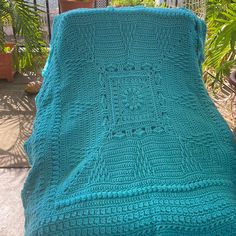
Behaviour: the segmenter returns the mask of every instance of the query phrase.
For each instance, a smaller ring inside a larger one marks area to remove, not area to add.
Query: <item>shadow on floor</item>
[[[24,76],[18,74],[14,78],[13,82],[8,82],[5,80],[0,80],[0,167],[28,167],[27,157],[23,149],[23,144],[25,140],[29,137],[31,133],[36,110],[35,105],[35,96],[28,95],[23,91],[26,85],[29,81],[33,81],[36,79]]]

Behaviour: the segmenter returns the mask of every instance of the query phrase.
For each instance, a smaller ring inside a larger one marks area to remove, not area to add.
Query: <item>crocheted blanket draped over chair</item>
[[[22,191],[22,199],[25,210],[25,234],[49,236],[60,235],[74,235],[78,236],[97,235],[151,236],[236,235],[236,144],[233,134],[209,97],[202,80],[201,65],[204,59],[203,52],[207,25],[188,9],[170,9],[135,7],[121,8],[109,7],[105,9],[88,9],[74,10],[55,17],[50,53],[43,72],[44,80],[40,91],[36,98],[37,112],[32,133],[23,145],[32,166]]]

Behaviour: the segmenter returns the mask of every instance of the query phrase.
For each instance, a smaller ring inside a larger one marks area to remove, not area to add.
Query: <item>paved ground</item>
[[[23,148],[23,143],[31,133],[32,126],[35,113],[35,96],[27,95],[24,91],[25,85],[29,82],[29,78],[19,75],[15,77],[13,82],[8,82],[5,80],[0,80],[0,167],[27,167],[28,165],[26,157]]]
[[[27,168],[9,168],[5,169],[3,167],[0,171],[0,236],[24,236],[24,220],[23,209],[20,194],[21,194],[21,190],[29,169]]]
[[[25,85],[30,81],[34,80],[32,78],[20,75],[16,75],[13,82],[8,82],[4,80],[0,80],[0,236],[24,236],[24,220],[23,209],[21,199],[21,192],[26,177],[29,170],[28,166],[27,159],[23,149],[23,142],[30,136],[36,109],[35,108],[35,96],[29,96],[24,91]]]

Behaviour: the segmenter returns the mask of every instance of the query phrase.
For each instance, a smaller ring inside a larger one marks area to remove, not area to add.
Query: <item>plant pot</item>
[[[41,81],[33,81],[31,82],[30,82],[26,85],[25,90],[25,92],[29,94],[36,95],[39,91],[41,87],[42,83]]]
[[[88,0],[87,2],[83,1],[73,0],[60,0],[60,8],[61,12],[65,12],[71,10],[79,8],[93,8],[94,6],[94,4],[95,0]]]
[[[14,44],[10,43],[8,43],[4,45],[6,46],[4,47],[9,47],[10,49],[10,51],[6,53],[4,52],[0,52],[0,79],[7,79],[8,81],[12,81],[13,79],[14,72],[13,65],[13,60]]]

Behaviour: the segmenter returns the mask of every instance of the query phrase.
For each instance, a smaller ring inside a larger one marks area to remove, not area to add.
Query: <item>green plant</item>
[[[4,48],[7,40],[6,29],[5,27],[7,26],[12,28],[14,42],[16,46],[14,47],[16,48],[14,56],[15,65],[15,69],[19,71],[23,71],[27,68],[36,69],[38,66],[38,62],[34,59],[40,56],[46,58],[47,55],[46,44],[43,39],[43,34],[40,22],[40,14],[44,12],[43,10],[40,10],[40,6],[25,0],[0,0],[0,50]]]
[[[113,0],[109,3],[113,6],[123,7],[126,6],[130,6],[143,5],[147,7],[154,7],[155,5],[155,1],[153,0]]]
[[[229,77],[230,71],[236,63],[236,4],[236,0],[208,0],[207,16],[206,21],[207,22],[208,32],[205,51],[206,57],[204,64],[205,77],[204,75],[205,82],[214,88],[216,84],[222,84],[225,79]]]
[[[155,1],[153,0],[143,0],[142,2],[142,6],[143,5],[147,7],[155,7]]]
[[[11,50],[11,48],[7,46],[5,47],[3,47],[2,52],[7,53],[9,53]]]
[[[112,0],[111,3],[111,5],[116,6],[122,7],[123,6],[132,6],[139,5],[141,4],[141,0]]]

